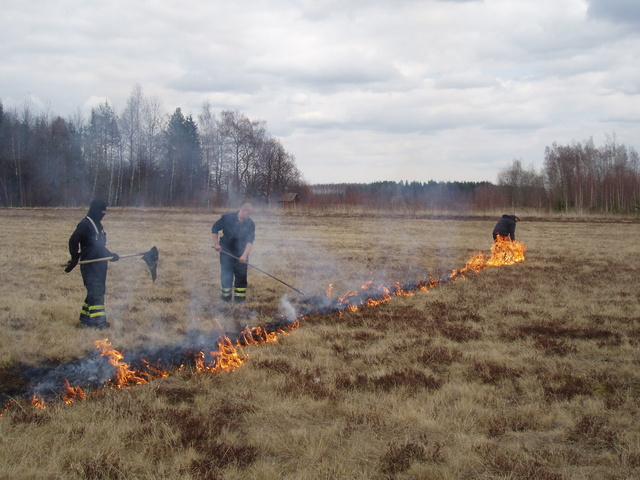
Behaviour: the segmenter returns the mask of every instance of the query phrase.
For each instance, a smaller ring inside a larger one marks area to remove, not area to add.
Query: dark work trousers
[[[505,235],[501,234],[498,232],[493,232],[493,234],[492,234],[494,242],[497,241],[497,237],[499,236],[504,239],[509,238],[509,234],[508,233]]]
[[[224,254],[220,254],[221,274],[221,299],[225,301],[231,301],[233,296],[236,302],[244,302],[246,298],[247,288],[247,280],[248,264],[240,262],[234,258]]]
[[[80,266],[83,280],[87,293],[80,315],[80,321],[82,325],[94,327],[104,325],[107,321],[104,302],[106,287],[107,266],[107,261],[102,261],[93,263],[85,264]]]

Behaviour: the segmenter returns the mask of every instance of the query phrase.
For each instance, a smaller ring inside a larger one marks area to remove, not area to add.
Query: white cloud
[[[297,160],[298,166],[310,183],[388,180],[496,180],[497,172],[516,157],[541,167],[545,146],[615,132],[619,142],[636,147],[640,106],[640,45],[637,28],[639,6],[635,0],[486,0],[482,1],[390,0],[248,0],[244,2],[155,1],[72,2],[67,0],[5,1],[0,22],[0,98],[6,107],[18,107],[28,98],[57,114],[66,115],[108,99],[117,111],[123,108],[135,84],[141,85],[145,95],[159,97],[170,112],[177,107],[197,115],[205,99],[216,109],[237,109],[252,118],[266,121],[269,130]]]

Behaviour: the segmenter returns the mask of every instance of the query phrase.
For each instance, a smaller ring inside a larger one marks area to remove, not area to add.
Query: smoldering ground
[[[441,263],[435,276],[427,275],[418,258],[421,239],[413,229],[386,228],[385,221],[374,223],[376,232],[371,231],[371,222],[360,222],[358,218],[326,223],[326,228],[311,234],[305,229],[308,219],[287,218],[285,223],[279,216],[270,215],[257,219],[258,237],[263,236],[262,244],[258,241],[251,258],[252,263],[261,262],[274,266],[272,271],[312,293],[300,295],[291,291],[259,272],[252,272],[250,282],[279,297],[279,307],[273,316],[266,321],[251,307],[228,312],[214,302],[219,274],[218,254],[212,254],[205,246],[210,240],[210,225],[217,214],[199,216],[200,221],[188,226],[172,222],[190,241],[182,251],[164,247],[173,227],[165,229],[162,235],[149,231],[145,239],[152,238],[162,252],[158,282],[181,287],[171,289],[174,297],[161,297],[152,293],[156,287],[140,276],[143,265],[127,265],[125,260],[111,268],[119,274],[115,306],[112,310],[114,349],[119,349],[118,341],[131,333],[127,317],[134,318],[142,296],[155,303],[170,304],[179,297],[188,304],[184,319],[165,317],[161,307],[158,315],[149,319],[149,327],[137,344],[122,349],[124,362],[143,373],[149,365],[165,370],[193,365],[193,352],[205,352],[209,356],[216,351],[219,338],[223,335],[235,341],[244,327],[261,322],[268,334],[310,315],[319,314],[324,315],[381,301],[398,291],[410,291],[431,283],[448,281]],[[0,393],[6,397],[23,397],[35,394],[49,400],[59,397],[67,383],[85,389],[99,389],[112,381],[116,368],[95,349],[87,348],[88,353],[71,361],[48,361],[38,365],[17,361],[1,373],[6,380]],[[200,330],[201,316],[207,312],[215,320],[213,329]],[[339,244],[335,242],[338,230],[351,229],[353,233]],[[438,250],[449,249],[450,238],[439,237]],[[208,283],[202,284],[194,269],[205,270]],[[404,262],[388,262],[399,250]],[[401,274],[412,278],[404,283],[396,282]],[[164,269],[162,263],[166,255],[172,267]],[[337,283],[334,294],[327,295],[327,290]],[[282,272],[295,272],[295,278],[291,279]],[[116,236],[117,247],[123,248],[121,239]],[[185,326],[176,328],[176,320]]]
[[[123,363],[136,373],[135,378],[142,378],[145,382],[157,376],[157,371],[169,372],[178,368],[193,367],[198,357],[207,365],[215,362],[221,339],[237,345],[260,343],[261,338],[272,333],[279,333],[289,330],[295,324],[312,315],[324,315],[358,309],[364,306],[371,306],[388,300],[396,295],[407,295],[414,291],[427,289],[455,279],[452,275],[438,279],[429,276],[421,282],[408,284],[376,285],[370,282],[338,298],[322,295],[303,295],[291,300],[287,294],[281,298],[279,316],[257,328],[240,331],[224,331],[220,329],[210,331],[188,330],[182,340],[176,343],[130,349],[121,353]],[[40,365],[16,364],[0,372],[6,381],[0,391],[4,401],[18,397],[25,398],[36,396],[48,402],[58,400],[69,386],[78,387],[84,390],[95,390],[103,388],[113,381],[119,368],[101,352],[96,350],[84,357],[70,362]]]

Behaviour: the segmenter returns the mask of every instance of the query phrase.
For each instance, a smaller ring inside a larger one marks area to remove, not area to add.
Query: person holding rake
[[[247,289],[248,257],[255,240],[255,225],[250,216],[255,212],[251,203],[244,203],[239,211],[227,213],[221,216],[212,226],[213,248],[220,253],[221,277],[221,299],[226,302],[231,302],[234,298],[236,303],[242,303],[246,301]],[[221,230],[223,237],[218,237]]]
[[[88,213],[79,223],[69,239],[68,245],[71,259],[66,265],[65,272],[68,273],[73,270],[79,261],[84,261],[110,257],[109,261],[114,262],[119,260],[119,256],[106,248],[106,235],[101,222],[107,212],[107,205],[104,201],[97,199],[91,202]],[[102,329],[109,328],[110,324],[107,320],[104,302],[108,264],[107,260],[93,262],[81,263],[80,267],[84,285],[87,291],[80,315],[80,326]]]

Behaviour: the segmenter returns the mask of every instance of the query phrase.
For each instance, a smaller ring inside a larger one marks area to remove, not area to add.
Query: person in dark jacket
[[[517,214],[513,215],[504,214],[497,223],[494,228],[492,233],[494,241],[496,240],[498,235],[505,238],[508,237],[513,241],[515,240],[515,233],[516,223],[521,220]]]
[[[212,236],[215,250],[220,252],[221,278],[221,297],[223,301],[229,302],[233,299],[238,303],[245,302],[247,294],[247,285],[248,257],[255,239],[255,225],[251,217],[254,211],[253,205],[246,203],[238,211],[227,213],[221,216],[212,226]],[[223,237],[218,237],[221,230]]]
[[[71,258],[65,269],[67,273],[73,270],[79,261],[85,261],[102,258],[110,257],[110,261],[114,262],[119,260],[119,256],[109,251],[106,246],[106,234],[101,223],[107,210],[107,204],[101,200],[93,200],[90,205],[88,213],[79,223],[69,239],[68,245]],[[97,328],[101,329],[111,327],[106,316],[104,301],[106,289],[106,281],[108,262],[105,260],[81,264],[80,268],[83,280],[87,293],[80,315],[80,326]]]

